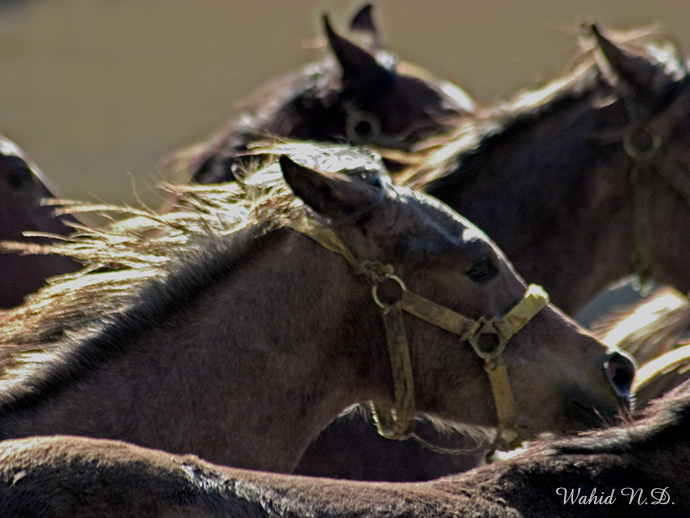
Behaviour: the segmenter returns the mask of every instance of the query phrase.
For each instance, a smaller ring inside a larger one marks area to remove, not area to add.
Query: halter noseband
[[[325,248],[345,258],[357,274],[365,276],[372,286],[372,297],[376,304],[381,307],[392,370],[394,386],[395,409],[372,402],[371,407],[379,433],[386,438],[401,440],[411,438],[423,445],[441,453],[466,454],[477,450],[450,450],[430,445],[414,433],[415,404],[413,379],[409,350],[402,315],[403,311],[460,337],[461,341],[469,342],[476,354],[482,358],[491,385],[499,423],[492,449],[508,450],[517,447],[521,442],[518,432],[514,401],[503,357],[503,352],[510,339],[549,303],[548,294],[539,286],[531,284],[522,299],[503,317],[472,319],[431,301],[408,290],[403,280],[396,276],[392,265],[356,258],[333,231],[313,221],[302,218],[290,223],[289,227],[309,237]],[[398,293],[384,301],[379,292],[385,282]],[[483,340],[487,335],[491,339]]]

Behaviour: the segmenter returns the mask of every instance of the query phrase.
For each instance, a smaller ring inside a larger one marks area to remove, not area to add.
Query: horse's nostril
[[[636,367],[633,359],[627,355],[617,352],[613,352],[608,357],[604,365],[606,374],[612,386],[620,397],[629,398],[630,394]]]

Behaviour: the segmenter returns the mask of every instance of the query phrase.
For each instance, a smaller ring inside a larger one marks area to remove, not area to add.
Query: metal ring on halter
[[[344,106],[346,116],[345,127],[345,132],[347,140],[353,144],[361,145],[370,142],[380,136],[381,132],[381,124],[379,119],[373,114],[360,110],[350,103]],[[364,133],[358,130],[359,125],[363,123],[367,124],[369,128],[368,132]]]
[[[623,147],[626,154],[633,159],[637,159],[651,157],[661,145],[661,138],[658,133],[650,131],[642,126],[637,126],[630,129],[625,135],[623,139]],[[649,140],[643,144],[643,146],[636,145],[635,139],[641,137]]]
[[[504,337],[496,326],[497,318],[488,319],[481,317],[477,322],[479,326],[472,336],[467,339],[477,355],[486,361],[493,359],[500,355],[505,348],[509,340]],[[497,340],[496,345],[489,350],[481,346],[480,340],[483,335],[495,335]]]
[[[402,294],[407,290],[405,283],[398,276],[390,274],[386,274],[384,279],[382,282],[378,282],[372,285],[372,296],[376,304],[382,309],[386,309],[392,304],[396,303],[402,298]],[[397,283],[401,291],[400,296],[398,300],[388,303],[381,301],[378,295],[378,289],[381,284],[387,280],[391,280]]]

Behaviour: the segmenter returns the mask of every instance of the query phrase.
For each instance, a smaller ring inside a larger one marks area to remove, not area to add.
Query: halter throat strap
[[[414,434],[415,403],[413,378],[408,344],[402,316],[403,311],[457,336],[463,341],[468,342],[479,357],[483,359],[492,390],[498,419],[498,430],[491,449],[507,450],[517,447],[520,443],[514,400],[503,356],[504,350],[511,338],[549,303],[548,294],[539,286],[531,284],[522,299],[502,317],[472,319],[408,290],[404,282],[394,274],[394,266],[374,261],[356,258],[332,230],[306,218],[302,218],[290,223],[289,227],[309,237],[325,248],[343,257],[352,267],[357,274],[366,277],[372,286],[372,298],[381,309],[391,364],[394,387],[395,408],[372,402],[371,407],[379,433],[386,438],[401,440],[411,438],[441,453],[466,454],[476,450],[449,450],[432,446]],[[381,294],[385,291],[388,296],[385,300]]]

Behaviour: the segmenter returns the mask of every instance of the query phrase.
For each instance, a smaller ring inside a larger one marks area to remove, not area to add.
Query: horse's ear
[[[352,31],[365,35],[371,42],[373,48],[378,50],[382,45],[382,41],[374,23],[372,14],[373,6],[370,4],[365,4],[354,16],[351,21],[350,27]]]
[[[377,204],[381,197],[382,192],[380,187],[375,187],[355,178],[351,178],[341,173],[322,173],[299,164],[283,154],[280,158],[280,164],[284,178],[294,193],[318,214],[328,218],[335,222],[365,214]]]
[[[344,86],[359,90],[364,90],[381,86],[387,86],[395,79],[395,71],[379,63],[374,55],[334,31],[326,14],[322,19],[329,44],[335,55],[342,70],[342,78]]]
[[[668,100],[671,93],[688,74],[687,70],[676,49],[664,53],[667,59],[661,61],[644,47],[621,44],[617,45],[602,34],[596,24],[591,24],[590,29],[596,48],[595,56],[604,76],[616,89],[630,110],[633,117],[645,117],[651,111]]]

